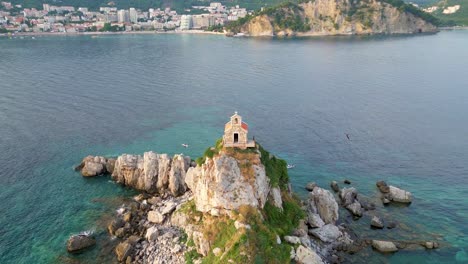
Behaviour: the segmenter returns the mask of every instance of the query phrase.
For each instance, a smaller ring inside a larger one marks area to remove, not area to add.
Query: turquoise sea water
[[[327,187],[331,180],[350,179],[362,194],[372,198],[378,195],[375,182],[381,179],[411,191],[416,199],[409,207],[379,207],[378,212],[390,220],[399,221],[400,226],[393,230],[369,230],[367,216],[358,221],[344,218],[362,237],[407,240],[438,240],[443,246],[437,250],[404,250],[392,255],[379,255],[369,249],[352,256],[349,263],[468,263],[468,208],[465,203],[468,199],[468,74],[468,31],[455,31],[414,37],[317,38],[284,40],[228,38],[218,36],[164,35],[45,37],[18,39],[0,38],[0,263],[109,263],[113,261],[112,242],[107,241],[105,226],[116,208],[135,193],[111,182],[108,177],[84,179],[72,169],[87,154],[116,156],[121,153],[141,153],[148,150],[171,153],[182,153],[197,157],[222,134],[223,124],[236,109],[250,125],[250,133],[269,150],[297,166],[289,172],[295,190],[304,195],[303,186],[311,180]],[[98,236],[98,246],[89,252],[76,256],[69,255],[64,248],[68,235],[94,229]],[[188,149],[181,147],[181,143],[190,144]]]

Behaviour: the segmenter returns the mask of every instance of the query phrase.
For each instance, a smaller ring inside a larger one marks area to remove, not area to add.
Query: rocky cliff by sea
[[[288,2],[275,7],[267,8],[253,15],[240,20],[229,27],[231,35],[240,33],[250,36],[306,36],[339,35],[396,34],[409,34],[433,32],[437,32],[437,19],[413,6],[398,1],[365,0],[361,1],[345,0],[316,0],[297,4]]]
[[[361,238],[351,231],[340,215],[340,207],[347,209],[356,220],[366,214],[373,214],[371,228],[396,228],[396,223],[388,223],[373,212],[376,205],[359,195],[355,187],[340,188],[337,182],[331,182],[331,191],[310,182],[306,187],[309,192],[307,199],[301,201],[294,193],[290,186],[286,162],[263,149],[260,145],[246,149],[226,148],[219,143],[207,149],[204,155],[195,161],[186,156],[161,154],[150,152],[139,155],[124,154],[116,158],[86,156],[77,168],[86,177],[110,174],[113,180],[124,185],[142,191],[134,199],[118,208],[114,218],[108,225],[108,234],[118,240],[114,251],[118,262],[125,263],[291,263],[342,263],[347,255],[367,247],[386,253],[413,247],[434,248],[439,246],[437,242],[425,241],[390,241]],[[412,194],[380,181],[376,185],[382,194],[382,204],[395,203],[408,204],[412,202]],[[81,234],[69,238],[68,249],[70,253],[80,252],[95,244],[91,235]]]

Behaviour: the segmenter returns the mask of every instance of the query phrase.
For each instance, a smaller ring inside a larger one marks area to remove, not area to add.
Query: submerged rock
[[[372,247],[378,251],[384,253],[389,253],[398,251],[398,249],[394,243],[389,241],[373,240],[372,241]]]
[[[69,238],[67,242],[67,248],[68,252],[73,253],[77,253],[83,251],[83,250],[92,246],[96,244],[96,240],[91,236],[81,234],[77,235],[74,235]]]
[[[429,241],[427,242],[425,242],[421,245],[423,246],[427,249],[435,249],[439,247],[439,244],[437,242]]]
[[[387,225],[387,229],[392,229],[397,227],[397,223],[395,222],[389,222]]]

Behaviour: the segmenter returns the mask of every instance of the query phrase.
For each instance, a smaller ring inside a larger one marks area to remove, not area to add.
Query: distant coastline
[[[133,31],[111,32],[29,32],[5,33],[0,33],[0,37],[17,36],[66,36],[87,35],[91,36],[95,35],[97,36],[100,35],[140,35],[163,34],[192,34],[215,35],[225,35],[225,33],[199,30],[189,30],[185,31],[164,31],[166,32],[158,31]]]

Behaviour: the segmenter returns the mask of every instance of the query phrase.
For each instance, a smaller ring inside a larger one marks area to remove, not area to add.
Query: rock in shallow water
[[[395,202],[404,203],[411,203],[412,201],[412,195],[411,193],[393,186],[389,186],[389,191],[391,200]]]
[[[373,216],[371,220],[371,227],[381,229],[385,226],[384,225],[382,221],[379,217],[375,216]]]
[[[394,243],[389,241],[373,240],[372,241],[372,247],[378,251],[384,253],[389,253],[398,251],[398,249]]]
[[[314,188],[315,187],[318,185],[314,182],[309,182],[306,186],[305,188],[307,191],[312,192]]]
[[[83,250],[92,246],[96,244],[96,240],[92,237],[87,235],[81,234],[77,235],[75,235],[71,236],[67,242],[67,248],[68,252],[73,253],[77,253],[83,251]]]
[[[81,171],[82,176],[87,177],[91,177],[101,175],[107,173],[106,165],[108,160],[104,157],[100,156],[88,156],[83,159],[81,163],[76,169]]]
[[[115,249],[118,261],[122,261],[126,260],[127,257],[130,256],[132,250],[132,246],[129,242],[125,241],[126,242],[119,243]]]
[[[339,192],[340,190],[338,183],[336,181],[332,181],[330,185],[332,190],[335,192]]]
[[[389,188],[386,182],[384,181],[378,181],[376,184],[376,185],[382,193],[387,193],[389,192]]]

